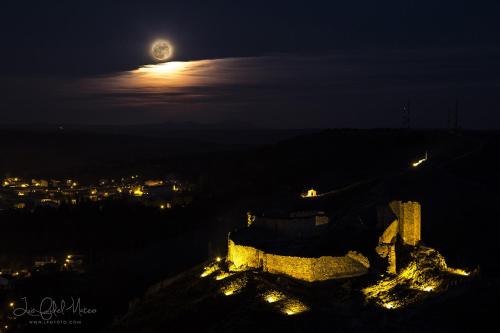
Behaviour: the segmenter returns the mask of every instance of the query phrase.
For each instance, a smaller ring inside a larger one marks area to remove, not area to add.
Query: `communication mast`
[[[410,105],[410,101],[408,101],[403,107],[403,128],[410,129],[411,127],[411,120]]]

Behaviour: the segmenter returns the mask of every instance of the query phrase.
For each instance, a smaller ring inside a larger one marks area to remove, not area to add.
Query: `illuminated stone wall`
[[[264,272],[265,271],[275,274],[282,274],[290,276],[297,279],[308,281],[315,281],[314,276],[313,266],[311,258],[293,257],[289,256],[285,256],[270,254],[266,254],[264,264],[262,268]]]
[[[379,239],[379,244],[391,244],[395,243],[396,239],[399,229],[399,221],[395,219],[383,233],[381,237]]]
[[[395,244],[393,244],[389,246],[388,251],[389,249],[388,258],[388,263],[387,272],[391,274],[395,274],[397,273],[396,260],[396,249]]]
[[[287,256],[266,253],[253,247],[235,244],[230,238],[228,244],[228,254],[227,258],[232,264],[232,269],[237,270],[242,270],[252,268],[262,269],[264,271],[275,274],[283,274],[294,278],[311,282],[347,277],[359,276],[367,272],[370,265],[368,259],[361,254],[351,251],[345,256],[338,257],[326,256],[315,258],[310,258]]]
[[[413,246],[417,245],[421,238],[420,232],[421,210],[419,202],[405,202],[401,204],[402,210],[402,223],[400,223],[400,233],[403,240],[405,244],[413,245]]]
[[[409,245],[416,246],[421,239],[421,208],[419,202],[408,202],[394,201],[389,204],[391,208],[398,218],[399,222],[399,233],[404,243]]]
[[[367,258],[363,257],[363,262],[358,261],[360,254],[356,254],[354,257],[351,252],[345,256],[339,257],[324,256],[319,258],[311,258],[313,267],[314,281],[319,281],[340,278],[359,276],[367,273],[369,266],[366,267]]]
[[[237,270],[243,270],[249,268],[260,268],[262,264],[260,263],[260,259],[264,257],[264,252],[257,249],[249,246],[237,245],[230,239],[228,241],[228,250],[227,259],[233,264],[233,268]]]
[[[346,256],[347,257],[354,260],[364,266],[364,267],[368,269],[370,267],[370,263],[367,257],[366,257],[360,253],[355,251],[349,251]]]
[[[329,217],[327,216],[315,216],[315,225],[317,226],[321,225],[325,225],[329,223]]]

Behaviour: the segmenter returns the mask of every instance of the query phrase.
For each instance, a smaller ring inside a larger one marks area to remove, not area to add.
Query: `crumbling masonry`
[[[394,274],[397,272],[396,261],[396,242],[399,237],[404,245],[417,246],[421,239],[421,205],[417,202],[411,202],[393,201],[388,204],[392,214],[385,214],[379,215],[380,222],[387,227],[380,238],[376,251],[382,257],[388,259],[388,272]]]

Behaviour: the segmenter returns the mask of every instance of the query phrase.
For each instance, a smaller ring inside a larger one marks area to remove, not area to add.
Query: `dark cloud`
[[[490,113],[499,101],[497,91],[500,74],[500,52],[492,49],[484,52],[456,49],[434,49],[432,50],[354,52],[327,56],[305,56],[287,55],[260,57],[216,59],[187,62],[175,62],[103,75],[80,78],[61,78],[44,81],[39,78],[24,81],[19,85],[4,82],[11,90],[9,101],[10,108],[19,110],[11,120],[21,121],[27,119],[45,122],[130,123],[195,120],[211,122],[238,119],[269,127],[392,127],[401,125],[401,106],[410,98],[412,102],[414,125],[420,127],[445,127],[447,111],[459,99],[464,126],[486,128],[498,125],[498,120]]]

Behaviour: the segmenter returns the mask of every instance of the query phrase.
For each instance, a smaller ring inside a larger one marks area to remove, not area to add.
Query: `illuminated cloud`
[[[216,122],[231,119],[237,119],[268,127],[398,127],[401,123],[401,107],[408,99],[412,99],[414,126],[429,127],[446,126],[446,110],[460,95],[462,110],[475,107],[474,119],[468,120],[466,115],[461,119],[479,127],[488,125],[482,120],[490,118],[487,106],[495,102],[497,76],[494,64],[482,55],[456,53],[451,50],[437,50],[433,57],[422,57],[427,51],[342,54],[318,56],[281,55],[262,57],[211,59],[192,61],[177,61],[148,65],[132,70],[91,77],[12,80],[1,82],[5,97],[3,102],[18,112],[8,114],[6,118],[45,122],[98,123],[136,123],[174,121]],[[473,59],[484,59],[475,66],[463,67],[463,63],[472,63]]]

